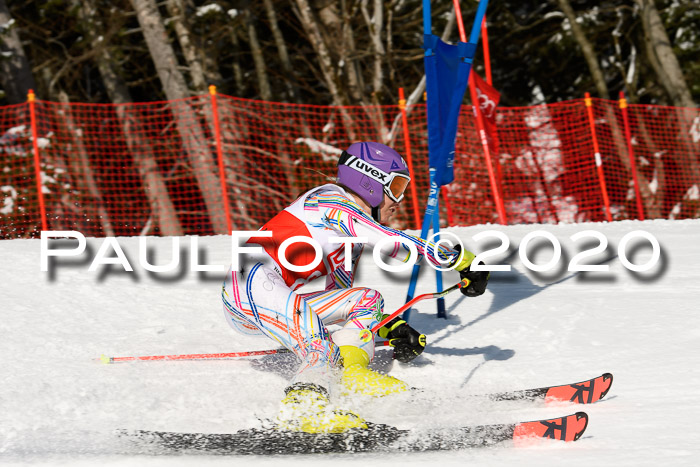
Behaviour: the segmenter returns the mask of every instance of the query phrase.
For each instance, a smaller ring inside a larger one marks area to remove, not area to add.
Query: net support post
[[[227,226],[229,234],[233,231],[227,188],[225,166],[223,158],[223,153],[221,135],[220,122],[218,112],[217,93],[215,85],[210,85],[209,89],[213,120],[214,124],[214,132],[217,155],[217,159],[219,170],[219,175],[221,186],[222,198],[224,206]]]
[[[36,98],[33,90],[31,88],[26,95],[30,113],[30,120],[32,139],[33,158],[35,173],[38,202],[40,210],[41,226],[42,231],[48,231],[48,225],[46,213],[46,209],[40,163],[40,150],[38,142],[38,134],[36,113],[35,102]]]
[[[601,192],[604,203],[604,208],[607,222],[612,222],[611,210],[602,164],[602,160],[595,128],[595,124],[592,106],[592,100],[589,93],[586,91],[584,101],[587,112],[593,146],[596,169],[601,189]]]
[[[620,91],[619,96],[619,107],[621,110],[623,118],[625,137],[628,150],[630,164],[633,180],[636,201],[638,216],[638,220],[645,220],[644,210],[643,206],[635,157],[631,139],[631,132],[628,113],[628,105],[623,91]]]

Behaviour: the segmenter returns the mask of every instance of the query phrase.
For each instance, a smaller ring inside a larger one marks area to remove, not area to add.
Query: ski
[[[481,395],[495,401],[542,401],[546,404],[559,404],[563,402],[569,402],[577,404],[590,404],[598,401],[606,396],[610,389],[613,381],[613,375],[610,373],[604,373],[603,375],[587,380],[576,383],[554,386]]]
[[[344,433],[328,433],[316,434],[268,429],[247,429],[225,434],[186,433],[155,431],[124,431],[120,433],[139,443],[146,449],[150,447],[166,452],[241,455],[294,454],[364,452],[393,452],[450,450],[492,446],[510,441],[516,445],[523,445],[539,439],[549,439],[569,442],[578,440],[587,427],[588,417],[583,411],[563,417],[510,424],[484,425],[467,427],[412,430],[406,430],[387,425],[371,424],[365,429],[354,429]]]

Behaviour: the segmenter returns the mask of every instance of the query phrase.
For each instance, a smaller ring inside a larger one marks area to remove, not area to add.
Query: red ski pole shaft
[[[189,360],[224,359],[276,354],[289,353],[293,351],[285,348],[265,350],[236,352],[228,353],[211,353],[163,355],[113,357],[102,355],[99,360],[105,364],[139,361],[164,361]],[[464,279],[458,283],[441,292],[429,293],[418,296],[409,301],[384,319],[370,330],[375,333],[384,325],[398,315],[408,309],[416,303],[423,300],[431,298],[441,298],[455,290],[468,286],[470,282],[468,279]],[[386,341],[379,345],[388,346],[390,342]]]
[[[292,352],[285,348],[278,349],[227,353],[193,354],[171,355],[136,356],[116,357],[103,356],[99,360],[105,364],[134,361],[160,361],[183,360],[193,360],[216,359],[236,358]]]
[[[113,357],[105,356],[101,356],[100,361],[105,364],[140,361],[166,361],[189,360],[224,359],[276,354],[292,353],[289,349],[284,348],[276,349],[256,351],[225,353],[199,354],[169,355],[137,356]],[[384,346],[389,346],[389,341],[384,341],[377,345]]]
[[[382,327],[398,315],[410,308],[417,302],[427,299],[435,299],[443,297],[455,290],[468,286],[470,282],[468,279],[464,278],[458,283],[440,292],[429,293],[420,295],[414,298],[386,317],[371,329],[372,333],[375,333]]]

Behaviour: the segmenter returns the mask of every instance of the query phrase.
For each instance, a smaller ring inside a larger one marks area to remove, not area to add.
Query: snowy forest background
[[[396,104],[399,86],[410,92],[409,104],[418,102],[423,94],[422,29],[421,0],[258,0],[0,0],[0,105],[25,102],[28,89],[33,88],[40,99],[64,102],[117,103],[176,99],[206,92],[207,84],[216,84],[220,93],[240,97],[283,102],[329,105]],[[700,69],[697,26],[700,22],[700,3],[674,0],[617,0],[611,1],[561,0],[533,1],[493,0],[487,12],[494,86],[502,93],[502,106],[522,106],[581,98],[586,91],[597,97],[615,99],[620,90],[625,90],[629,102],[694,107],[700,95]],[[458,36],[451,0],[433,1],[433,31],[454,42]],[[470,29],[477,1],[460,2],[466,27]],[[475,69],[483,76],[485,67],[480,48]]]

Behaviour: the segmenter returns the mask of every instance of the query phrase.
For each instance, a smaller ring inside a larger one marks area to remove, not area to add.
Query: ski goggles
[[[389,198],[398,203],[402,201],[404,197],[404,193],[407,187],[411,180],[410,175],[397,172],[392,172],[390,175],[390,180],[388,184],[384,185],[384,191],[389,197]]]
[[[337,165],[345,165],[362,174],[380,183],[388,197],[397,203],[402,201],[404,197],[404,192],[411,180],[410,176],[406,171],[400,172],[392,172],[388,173],[355,156],[343,151]]]

